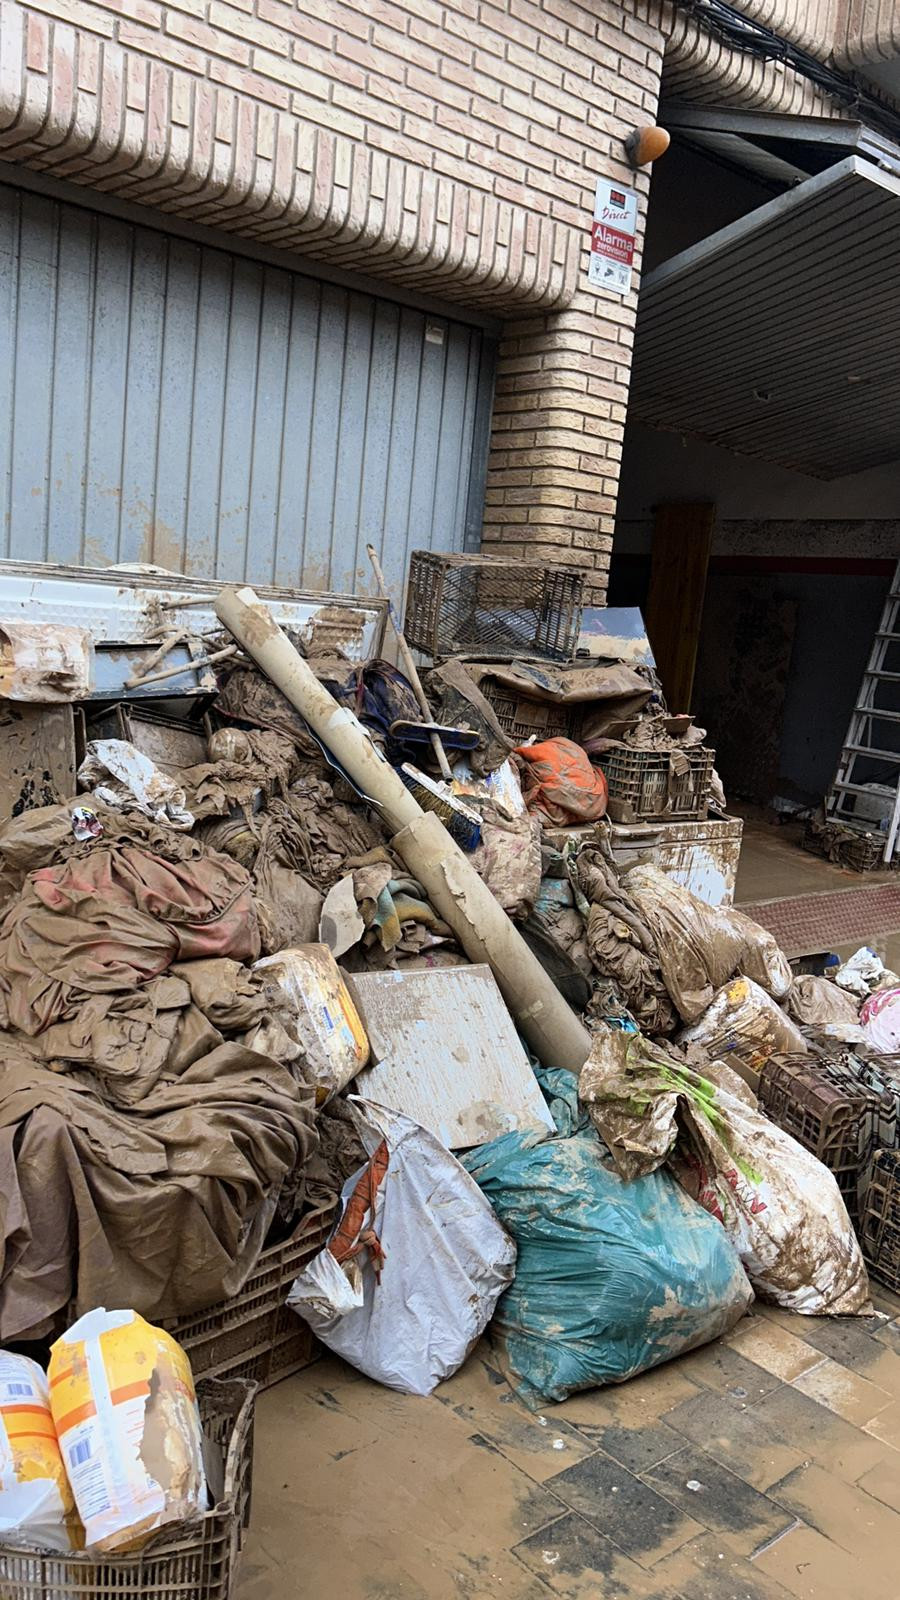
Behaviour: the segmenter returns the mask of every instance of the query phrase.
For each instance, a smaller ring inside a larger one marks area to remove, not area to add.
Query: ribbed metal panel
[[[822,478],[837,477],[900,457],[900,180],[852,156],[672,259],[646,277],[641,291],[632,376],[630,414],[652,424],[679,431]]]
[[[388,581],[399,595],[411,547],[460,550],[483,502],[485,442],[493,380],[494,345],[481,330],[39,196],[3,185],[0,198],[0,553],[8,558],[78,563],[152,562],[192,574],[344,591],[372,588],[365,543],[378,546]]]

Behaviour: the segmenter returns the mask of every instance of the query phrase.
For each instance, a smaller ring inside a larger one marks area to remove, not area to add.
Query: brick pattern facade
[[[688,78],[699,95],[722,94],[790,111],[830,109],[815,91],[778,67],[737,61],[664,0],[298,0],[0,0],[0,157],[281,249],[504,316],[484,525],[485,543],[590,567],[596,599],[602,596],[609,560],[638,285],[624,299],[589,287],[586,272],[594,183],[600,174],[636,188],[640,198],[638,262],[649,178],[626,165],[621,140],[636,124],[654,120],[666,45],[669,72]]]

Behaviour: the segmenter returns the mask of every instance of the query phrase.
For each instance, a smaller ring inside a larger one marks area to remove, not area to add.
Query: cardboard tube
[[[424,886],[432,906],[449,925],[471,961],[489,963],[516,1025],[544,1065],[579,1072],[592,1048],[589,1034],[562,996],[519,932],[434,813],[425,812],[393,837],[392,843],[415,878]]]
[[[295,707],[357,785],[380,810],[393,837],[391,841],[439,914],[449,925],[471,960],[489,964],[517,1025],[544,1066],[579,1071],[590,1052],[590,1036],[478,874],[434,814],[424,812],[349,710],[341,708],[320,682],[251,588],[222,590],[216,601],[216,615],[237,641]]]

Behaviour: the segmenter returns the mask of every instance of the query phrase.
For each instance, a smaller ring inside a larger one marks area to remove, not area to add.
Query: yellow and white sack
[[[83,1536],[60,1452],[51,1412],[47,1377],[39,1365],[25,1356],[0,1351],[0,1544],[44,1549],[66,1553],[83,1545]]]
[[[269,1055],[286,1064],[297,1060],[315,1082],[317,1103],[321,1104],[348,1085],[369,1059],[369,1040],[337,964],[327,944],[310,943],[264,957],[255,963],[252,970],[262,975],[271,1014],[247,1033],[244,1040],[248,1047]]]
[[[108,1311],[99,1307],[83,1316],[52,1346],[49,1370],[51,1409],[57,1437],[89,1548],[112,1551],[138,1548],[153,1531],[169,1522],[187,1520],[206,1509],[208,1499],[202,1459],[202,1431],[188,1357],[167,1333],[150,1325],[132,1311]]]

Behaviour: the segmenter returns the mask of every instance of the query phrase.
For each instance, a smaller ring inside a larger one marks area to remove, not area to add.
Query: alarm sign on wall
[[[598,179],[592,227],[589,272],[589,282],[618,294],[627,294],[631,288],[635,238],[637,225],[637,194],[606,179]]]

